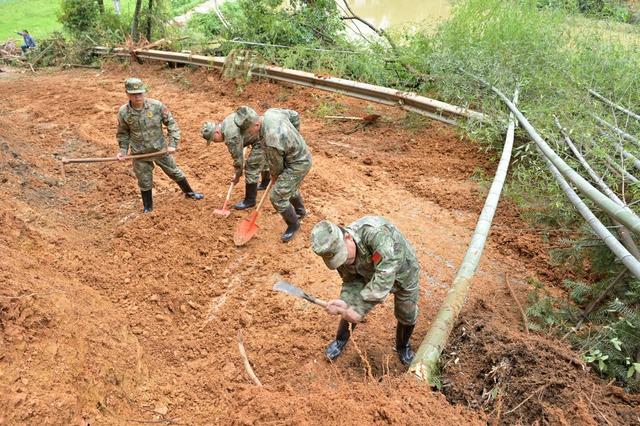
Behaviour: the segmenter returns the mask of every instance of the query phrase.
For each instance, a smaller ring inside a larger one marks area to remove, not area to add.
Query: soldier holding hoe
[[[125,82],[125,89],[130,102],[121,106],[118,113],[118,127],[116,136],[120,149],[116,157],[122,161],[129,151],[133,154],[144,154],[167,150],[166,154],[161,156],[142,160],[133,160],[133,167],[141,193],[144,213],[151,212],[153,208],[152,188],[153,184],[153,170],[156,164],[179,186],[187,198],[198,200],[205,198],[203,194],[193,191],[188,182],[184,173],[178,166],[172,154],[176,150],[180,137],[180,131],[177,124],[169,110],[159,101],[145,97],[145,86],[140,78],[128,78]],[[170,141],[167,147],[162,125],[167,127]]]
[[[325,220],[318,223],[313,227],[311,235],[312,249],[317,255],[321,256],[329,269],[337,270],[342,279],[342,287],[340,298],[328,302],[326,309],[329,314],[341,316],[336,337],[325,350],[325,355],[331,362],[341,354],[354,328],[374,306],[383,302],[389,293],[394,293],[394,313],[397,321],[395,345],[400,361],[405,365],[411,364],[414,354],[409,342],[418,316],[419,278],[420,268],[414,249],[396,227],[383,217],[377,216],[366,216],[343,228]]]
[[[286,242],[291,240],[300,227],[299,219],[307,215],[299,189],[302,181],[309,171],[312,165],[311,155],[304,140],[292,122],[289,114],[280,109],[269,109],[260,117],[254,110],[246,106],[241,106],[236,110],[234,120],[245,140],[262,140],[271,175],[275,182],[271,191],[270,200],[275,209],[280,213],[287,225],[286,229],[282,236],[282,241]]]
[[[261,138],[243,138],[240,130],[235,123],[236,113],[231,113],[220,123],[205,122],[202,127],[202,137],[206,140],[208,146],[211,142],[218,143],[224,142],[232,157],[235,171],[232,183],[237,184],[244,171],[245,175],[245,198],[233,207],[240,210],[252,207],[256,204],[257,191],[266,189],[270,181],[269,167],[264,152],[264,143]],[[287,116],[292,125],[299,131],[300,127],[300,116],[296,111],[283,109],[273,109]],[[251,145],[251,152],[245,162],[243,155],[243,148]],[[263,177],[259,185],[258,182],[261,175]]]

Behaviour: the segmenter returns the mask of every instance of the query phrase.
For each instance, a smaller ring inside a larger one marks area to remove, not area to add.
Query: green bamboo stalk
[[[602,223],[585,204],[552,162],[538,147],[540,153],[552,173],[560,186],[572,203],[598,236],[635,277],[640,279],[640,263],[615,237]]]
[[[640,140],[637,138],[624,131],[604,120],[595,114],[591,114],[594,119],[600,124],[608,128],[623,138],[628,140],[628,141],[632,142],[638,146],[640,146]]]
[[[634,176],[628,172],[625,168],[621,166],[614,160],[608,155],[605,155],[604,159],[617,173],[621,175],[622,178],[627,180],[633,183],[639,183],[640,181]]]
[[[587,89],[590,94],[606,104],[620,111],[625,113],[636,120],[640,121],[640,116],[637,114],[619,105],[614,103],[608,99],[591,89]]]
[[[492,89],[491,90],[498,95],[514,114],[518,120],[520,124],[543,152],[567,179],[573,184],[587,197],[595,203],[609,215],[623,224],[631,231],[640,235],[640,220],[636,215],[632,215],[627,211],[608,198],[594,187],[585,179],[562,160],[544,140],[526,118],[518,109],[501,91],[482,79],[472,74],[465,72]]]
[[[414,374],[421,380],[427,380],[432,386],[433,384],[439,358],[463,305],[473,277],[478,266],[497,206],[506,177],[512,152],[515,128],[515,120],[513,112],[510,117],[502,155],[493,181],[465,256],[445,299],[428,332],[420,346],[409,369]],[[515,88],[514,103],[518,100],[519,88]]]
[[[630,214],[634,214],[617,195],[604,181],[603,177],[597,174],[593,168],[589,164],[584,157],[573,143],[567,132],[561,124],[558,118],[554,116],[555,122],[570,149],[594,182],[602,191],[606,195],[613,201],[620,206],[629,210]],[[636,259],[640,260],[640,252],[628,229],[618,221],[613,220],[613,222],[618,228],[618,233],[623,244]]]

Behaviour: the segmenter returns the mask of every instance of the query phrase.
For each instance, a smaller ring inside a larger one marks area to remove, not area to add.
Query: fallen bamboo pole
[[[538,147],[542,157],[561,188],[565,193],[571,202],[600,239],[604,242],[611,251],[626,267],[635,277],[640,279],[640,263],[615,237],[602,223],[589,208],[580,198],[550,159],[546,156],[542,150]]]
[[[592,89],[587,89],[590,94],[606,104],[622,112],[639,121],[640,121],[640,116],[632,111],[612,102]]]
[[[608,214],[626,226],[630,230],[635,233],[640,234],[640,218],[619,206],[613,201],[594,187],[585,179],[568,165],[563,159],[559,157],[518,109],[500,90],[481,78],[462,70],[465,73],[485,85],[498,95],[502,100],[516,116],[520,124],[527,132],[544,154],[558,169],[561,173],[575,185],[582,192]]]
[[[561,124],[558,118],[554,116],[555,122],[570,149],[594,182],[602,191],[606,195],[613,201],[620,206],[629,210],[630,214],[635,214],[610,188],[604,181],[603,177],[599,176],[582,155],[572,141],[567,132]],[[615,225],[619,225],[618,233],[622,242],[625,246],[632,254],[636,259],[640,260],[640,252],[628,229],[619,222],[614,219],[613,222]]]
[[[506,177],[512,152],[515,129],[514,113],[510,115],[503,151],[494,178],[464,258],[444,301],[441,306],[417,352],[408,371],[414,374],[421,380],[426,380],[433,385],[439,359],[458,316],[463,306],[473,277],[478,266],[497,206]],[[514,103],[518,100],[519,88],[515,88]]]
[[[640,140],[626,132],[611,124],[598,116],[594,114],[591,114],[594,119],[600,124],[615,132],[615,133],[640,147]]]

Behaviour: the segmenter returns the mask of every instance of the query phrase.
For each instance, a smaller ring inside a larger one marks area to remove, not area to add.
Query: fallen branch
[[[625,139],[632,142],[638,146],[640,146],[640,140],[626,132],[604,120],[595,114],[591,114],[594,119],[600,124],[604,126],[613,131],[620,136]]]
[[[258,386],[263,386],[259,380],[250,364],[244,347],[242,334],[242,330],[239,330],[237,340],[238,344],[238,348],[246,371],[251,379]]]
[[[506,272],[504,275],[504,279],[511,295],[520,311],[523,321],[526,333],[529,334],[529,325],[527,316],[515,294],[510,284],[509,276]]]
[[[605,421],[608,425],[612,425],[612,424],[607,418],[592,401],[591,398],[587,397],[586,394],[583,393],[583,394],[587,399],[590,404],[596,411]]]

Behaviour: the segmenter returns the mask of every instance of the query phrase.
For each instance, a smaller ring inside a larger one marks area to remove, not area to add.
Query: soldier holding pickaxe
[[[366,216],[342,228],[327,220],[316,223],[311,234],[312,250],[322,258],[329,269],[337,270],[342,279],[342,289],[339,299],[331,300],[326,303],[326,309],[328,313],[341,316],[336,337],[325,350],[326,357],[330,360],[336,359],[342,352],[355,325],[362,320],[373,307],[383,302],[390,293],[394,293],[394,313],[397,320],[395,345],[400,361],[407,366],[415,355],[409,343],[418,315],[419,279],[420,268],[414,249],[397,228],[382,216]]]

